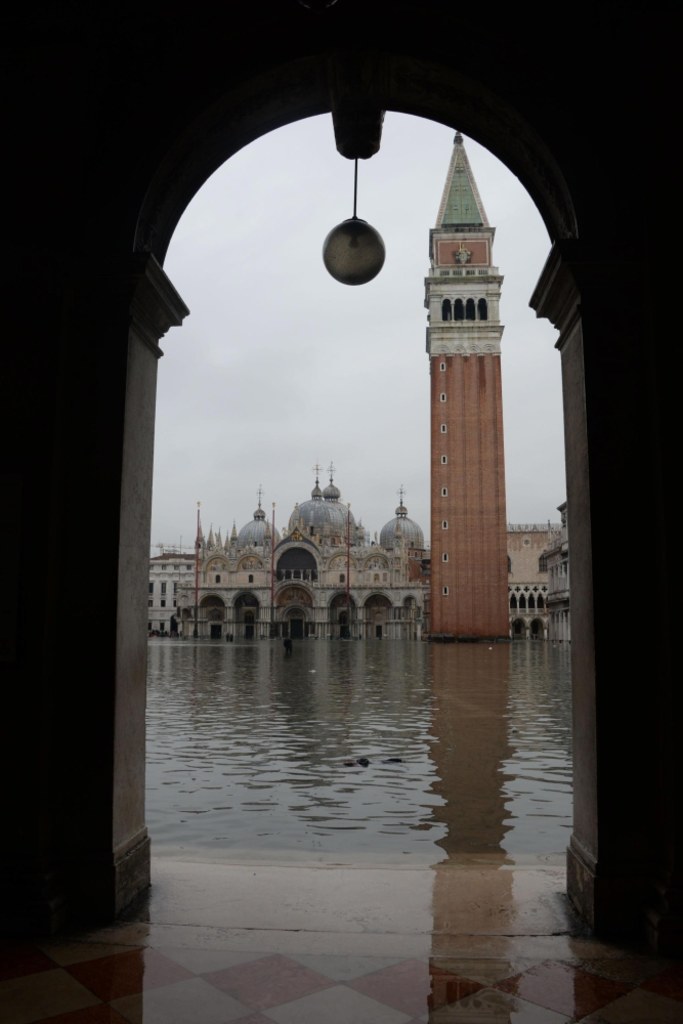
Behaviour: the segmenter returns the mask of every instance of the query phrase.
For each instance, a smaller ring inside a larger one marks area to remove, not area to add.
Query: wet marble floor
[[[449,863],[431,868],[252,865],[226,865],[159,858],[153,865],[153,886],[144,905],[115,925],[31,942],[0,941],[0,1023],[5,1024],[227,1024],[454,1024],[512,1024],[680,1024],[683,1019],[683,962],[655,957],[645,950],[595,940],[573,916],[564,896],[564,868],[558,864],[503,867],[480,858],[464,864]]]

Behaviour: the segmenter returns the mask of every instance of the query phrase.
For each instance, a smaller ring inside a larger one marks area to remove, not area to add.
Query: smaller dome
[[[337,501],[340,499],[341,493],[339,489],[334,485],[332,477],[330,477],[330,481],[327,487],[324,489],[323,494],[324,499],[330,501]]]
[[[423,532],[419,525],[407,516],[407,509],[401,500],[395,511],[395,518],[389,522],[382,528],[379,540],[380,546],[386,549],[394,549],[397,545],[397,541],[401,540],[408,548],[424,550],[424,537]]]
[[[252,521],[244,526],[239,532],[237,536],[237,546],[240,548],[252,546],[261,546],[265,543],[270,540],[272,531],[266,519],[266,514],[260,505],[254,512]],[[275,529],[274,543],[278,543],[280,539],[278,531]]]

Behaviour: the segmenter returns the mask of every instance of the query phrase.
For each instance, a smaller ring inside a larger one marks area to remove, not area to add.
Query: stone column
[[[140,254],[114,263],[97,259],[63,271],[58,287],[36,290],[32,305],[38,322],[48,322],[47,304],[53,304],[48,388],[36,372],[32,415],[37,441],[26,449],[21,532],[16,533],[21,552],[19,586],[42,604],[44,628],[30,636],[30,617],[21,614],[17,620],[16,655],[8,660],[8,682],[16,698],[11,738],[2,749],[4,784],[11,799],[2,803],[12,825],[2,848],[2,917],[11,929],[53,931],[69,920],[110,920],[143,893],[149,884],[149,841],[144,821],[145,754],[146,626],[155,407],[159,339],[188,312],[154,258]],[[27,524],[39,513],[44,525],[39,536]],[[25,395],[32,393],[26,379],[17,381]],[[36,457],[50,468],[36,474]]]
[[[681,745],[677,736],[676,695],[669,656],[669,633],[660,635],[669,613],[664,601],[657,630],[624,630],[623,599],[631,593],[666,594],[667,567],[662,556],[668,533],[662,496],[671,485],[660,459],[662,436],[660,389],[670,369],[662,347],[667,339],[651,337],[653,305],[660,301],[639,254],[591,249],[577,240],[555,244],[530,304],[558,328],[562,366],[570,569],[574,756],[574,826],[568,856],[568,893],[574,905],[598,934],[646,936],[658,952],[680,951],[683,934],[681,910]]]

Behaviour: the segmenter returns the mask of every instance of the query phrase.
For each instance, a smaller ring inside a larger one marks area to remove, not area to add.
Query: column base
[[[71,881],[71,917],[81,922],[112,921],[146,895],[150,885],[150,841],[146,828],[107,857],[107,863],[103,858],[84,864],[73,865],[73,877]]]
[[[21,936],[52,935],[67,923],[68,915],[68,905],[63,878],[57,871],[43,865],[25,862],[1,865],[2,883],[0,887],[0,931],[3,935]]]
[[[636,873],[633,865],[623,865],[609,876],[602,872],[593,858],[572,838],[567,854],[567,895],[579,915],[597,936],[622,940],[627,937],[640,942],[645,941],[650,949],[659,955],[676,956],[683,954],[683,894],[673,886],[655,883],[652,877]]]
[[[112,855],[97,857],[91,854],[78,863],[72,858],[70,865],[62,869],[40,863],[16,862],[2,865],[0,893],[0,930],[4,935],[19,936],[53,935],[70,923],[110,923],[145,896],[150,886],[150,840],[145,829]]]

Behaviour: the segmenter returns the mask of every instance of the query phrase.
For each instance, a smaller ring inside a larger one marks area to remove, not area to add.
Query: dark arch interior
[[[158,340],[189,311],[162,269],[170,237],[191,196],[230,155],[268,130],[312,114],[332,112],[337,147],[345,157],[367,157],[381,141],[382,111],[409,113],[458,128],[497,155],[523,182],[547,226],[554,247],[530,303],[557,327],[563,370],[575,705],[575,822],[567,860],[567,893],[590,927],[604,934],[637,935],[661,952],[682,950],[680,688],[677,684],[671,546],[674,530],[677,406],[670,356],[670,311],[661,300],[662,276],[678,259],[669,219],[676,205],[667,98],[677,94],[674,12],[578,3],[560,25],[515,8],[468,10],[468,45],[461,45],[462,10],[437,2],[376,2],[371,23],[360,0],[340,0],[330,7],[268,0],[241,13],[240,32],[215,5],[107,5],[13,10],[8,17],[9,108],[7,118],[6,251],[11,254],[5,316],[3,514],[12,546],[7,553],[3,653],[10,730],[3,745],[4,811],[13,828],[3,851],[3,918],[11,929],[53,931],[79,916],[110,921],[149,885],[149,845],[144,824],[145,581],[148,546]],[[83,606],[83,576],[72,569],[91,523],[97,548],[99,619],[109,624],[103,640],[66,621],[65,612]],[[614,609],[621,593],[658,593],[658,644],[635,644]],[[640,700],[624,703],[621,675],[614,670],[615,634],[626,647],[626,663]],[[648,535],[647,558],[625,558],[636,542],[633,523]],[[41,573],[30,573],[40,543]],[[80,727],[82,707],[88,706],[88,732]],[[39,630],[29,609],[43,608]]]

